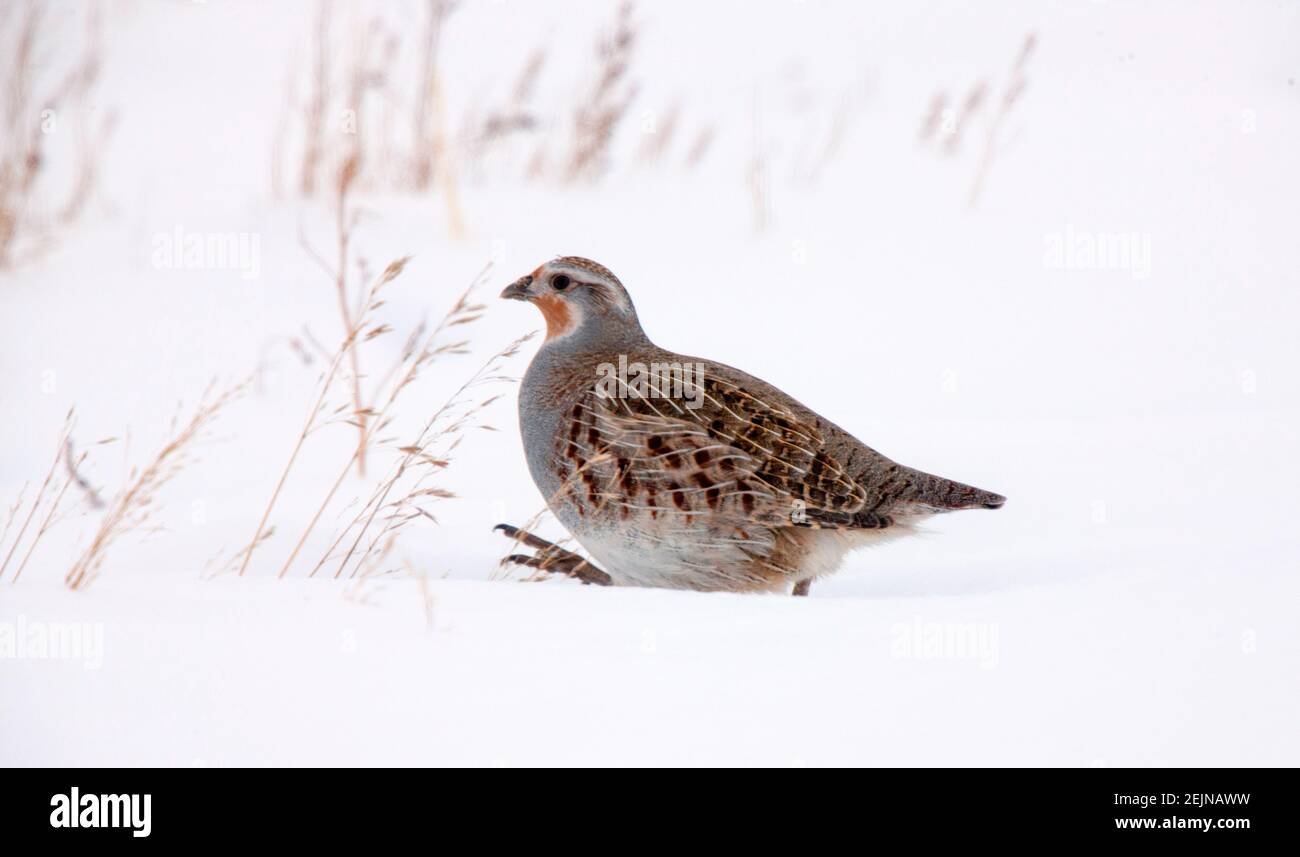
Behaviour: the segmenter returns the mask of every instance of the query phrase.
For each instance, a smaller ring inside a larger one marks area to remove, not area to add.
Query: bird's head
[[[610,340],[632,335],[643,336],[631,299],[618,278],[608,269],[598,263],[581,257],[566,256],[553,259],[508,286],[501,294],[501,298],[527,301],[538,307],[547,322],[547,342],[559,340]]]

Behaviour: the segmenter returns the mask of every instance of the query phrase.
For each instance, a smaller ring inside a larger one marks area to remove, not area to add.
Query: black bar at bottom
[[[884,769],[837,772],[823,780],[818,772],[740,772],[693,772],[670,780],[672,773],[597,771],[512,781],[504,772],[488,776],[455,770],[279,769],[18,769],[0,775],[0,818],[4,836],[38,837],[42,844],[151,843],[245,844],[291,836],[295,844],[413,835],[428,837],[433,830],[459,833],[494,816],[522,834],[530,815],[578,834],[587,815],[659,836],[692,824],[741,826],[756,822],[755,833],[770,824],[842,825],[975,841],[1031,841],[1047,836],[1081,840],[1183,842],[1191,837],[1227,846],[1260,830],[1276,836],[1294,831],[1295,772],[1281,769],[993,769]]]

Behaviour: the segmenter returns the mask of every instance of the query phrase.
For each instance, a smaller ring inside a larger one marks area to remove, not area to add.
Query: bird
[[[609,268],[584,257],[561,255],[506,286],[500,297],[531,303],[545,318],[546,336],[520,383],[519,421],[528,470],[551,511],[591,557],[585,557],[511,524],[494,528],[536,553],[513,553],[502,561],[569,576],[588,584],[653,587],[704,591],[809,593],[812,581],[836,571],[849,551],[914,532],[918,521],[951,510],[1001,508],[1004,496],[898,464],[774,386],[729,365],[666,351],[645,334],[628,291]]]

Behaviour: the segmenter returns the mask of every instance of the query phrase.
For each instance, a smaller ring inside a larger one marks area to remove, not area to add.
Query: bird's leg
[[[525,531],[507,524],[499,524],[493,529],[502,531],[506,536],[537,551],[533,556],[515,554],[505,557],[503,561],[527,566],[548,572],[565,574],[580,580],[584,583],[604,586],[613,585],[610,576],[579,555]]]
[[[797,582],[794,586],[792,592],[792,596],[808,596],[811,584],[811,579],[809,578]]]
[[[562,556],[555,556],[540,551],[534,556],[515,554],[505,557],[503,561],[535,568],[550,573],[564,574],[582,581],[583,583],[604,586],[612,585],[612,579],[604,572],[578,555]]]

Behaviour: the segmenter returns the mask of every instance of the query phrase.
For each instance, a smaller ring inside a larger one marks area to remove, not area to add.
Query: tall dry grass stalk
[[[716,127],[710,124],[704,126],[696,136],[694,141],[688,149],[684,162],[686,169],[693,170],[702,163],[710,151],[716,135]]]
[[[70,409],[65,417],[59,436],[54,457],[37,493],[35,499],[23,520],[14,540],[0,566],[0,580],[4,579],[5,573],[38,510],[42,505],[64,455],[68,439],[75,424],[75,409]],[[5,529],[6,536],[15,515],[22,509],[22,494],[11,509]],[[43,523],[37,533],[27,554],[27,557],[47,528]],[[53,507],[57,508],[58,503],[67,487],[67,482],[57,492]],[[12,582],[17,581],[26,562],[26,555],[13,576]],[[3,536],[0,536],[0,545],[3,545]]]
[[[273,153],[273,173],[278,176],[290,173],[287,162],[297,161],[296,193],[309,198],[330,190],[329,177],[337,175],[343,164],[352,160],[357,186],[370,190],[405,190],[424,193],[447,180],[441,169],[449,156],[439,62],[444,23],[457,5],[449,0],[425,0],[422,26],[404,54],[403,32],[408,22],[391,25],[384,21],[385,5],[376,4],[371,15],[359,4],[337,5],[330,0],[319,0],[312,35],[309,66],[304,70],[292,69],[285,88],[290,121],[278,128]],[[336,12],[342,7],[351,17],[338,26]],[[298,104],[299,81],[305,81],[306,99]]]
[[[794,178],[810,184],[818,182],[826,170],[841,154],[852,129],[859,115],[858,97],[853,91],[847,91],[840,94],[830,111],[826,127],[809,135],[807,156],[794,166]]]
[[[361,345],[364,340],[356,335],[365,324],[360,320],[369,298],[364,288],[356,290],[355,299],[349,286],[348,271],[353,261],[354,232],[358,217],[350,205],[350,194],[357,177],[360,164],[359,156],[345,161],[335,182],[335,260],[333,265],[314,249],[304,234],[300,233],[299,241],[304,250],[318,265],[327,276],[333,288],[344,334],[345,356],[349,371],[347,376],[352,402],[352,419],[356,424],[358,439],[354,460],[359,477],[365,478],[367,457],[367,428],[370,418],[370,410],[366,405],[362,382]],[[402,259],[397,270],[404,266],[407,260]],[[388,332],[370,333],[369,338]],[[328,352],[320,349],[329,362]],[[363,266],[362,277],[366,274]]]
[[[449,234],[454,240],[463,237],[466,230],[457,177],[458,170],[453,146],[449,138],[446,119],[447,108],[438,60],[444,22],[456,4],[450,0],[428,0],[423,35],[418,47],[419,67],[415,120],[410,146],[409,180],[417,192],[425,192],[436,178],[446,213]]]
[[[1011,70],[1009,78],[997,106],[997,110],[988,123],[983,149],[969,198],[969,205],[973,208],[978,202],[1001,139],[1003,125],[1028,86],[1027,67],[1036,45],[1036,34],[1030,31],[1026,36]]]
[[[335,290],[344,331],[352,331],[355,325],[353,312],[349,299],[347,283],[347,271],[352,232],[356,221],[350,217],[347,204],[349,191],[359,168],[359,154],[345,162],[338,180],[336,204],[337,267],[335,273]],[[359,347],[355,336],[351,336],[347,351],[351,372],[351,387],[354,412],[358,425],[358,444],[355,458],[358,475],[364,478],[366,466],[366,434],[367,416],[364,406],[361,388],[361,372]]]
[[[400,397],[435,360],[448,355],[468,353],[467,340],[444,342],[447,333],[479,320],[486,307],[470,300],[475,289],[486,279],[490,266],[484,269],[431,332],[423,322],[410,334],[398,360],[380,377],[368,396],[362,386],[361,351],[364,343],[393,331],[388,325],[373,323],[372,313],[385,302],[381,291],[403,271],[408,259],[396,260],[352,302],[346,275],[353,257],[355,216],[349,205],[349,194],[358,181],[363,162],[358,150],[343,163],[335,189],[336,261],[328,263],[302,235],[299,240],[307,253],[331,279],[344,327],[344,338],[331,354],[307,337],[326,358],[328,369],[323,373],[312,405],[248,544],[236,555],[239,576],[247,574],[254,554],[274,531],[271,519],[310,435],[327,425],[340,423],[352,426],[357,431],[357,442],[277,572],[277,579],[288,575],[355,465],[359,478],[367,477],[366,463],[373,451],[391,442],[380,435],[392,425]],[[348,375],[350,404],[330,409],[328,402],[338,380]],[[431,467],[446,466],[446,462],[425,454],[418,464]],[[436,80],[429,91],[430,109],[436,111]],[[369,522],[356,521],[361,537],[370,531]],[[446,14],[441,4],[430,4],[430,15]],[[386,527],[387,545],[391,547],[397,528]],[[436,47],[437,34],[431,34],[425,44]],[[408,463],[398,468],[400,477],[414,465]],[[406,459],[414,454],[407,449],[400,454]],[[438,128],[436,116],[429,127]]]
[[[547,52],[543,49],[537,49],[526,58],[516,78],[509,97],[505,103],[480,110],[477,105],[472,106],[463,121],[463,128],[460,133],[462,154],[460,165],[474,173],[476,178],[483,178],[487,159],[492,152],[516,138],[537,130],[541,122],[540,114],[532,103],[539,79],[546,64]]]
[[[610,147],[615,134],[638,90],[637,84],[630,80],[630,67],[637,36],[633,17],[633,4],[629,1],[620,5],[612,32],[600,39],[597,46],[597,66],[590,94],[580,102],[575,111],[566,174],[568,181],[599,178],[608,169]]]
[[[17,582],[40,541],[57,521],[56,515],[69,488],[74,484],[83,484],[76,470],[86,461],[87,453],[74,457],[70,439],[65,444],[63,459],[66,465],[67,475],[49,507],[13,576],[13,582]]]
[[[54,226],[77,220],[91,197],[97,181],[98,166],[114,124],[111,113],[96,122],[91,119],[90,101],[98,81],[102,55],[99,18],[94,7],[87,12],[87,32],[79,54],[57,54],[53,65],[43,57],[55,50],[45,26],[45,8],[36,2],[8,4],[2,11],[4,27],[0,29],[0,164],[0,270],[24,262],[50,241]],[[60,132],[72,134],[71,184],[57,201],[44,180],[54,152],[51,143]],[[60,35],[58,43],[68,41]]]
[[[638,159],[645,165],[658,165],[663,161],[675,138],[681,121],[682,107],[681,99],[673,100],[661,117],[657,117],[653,127],[642,127],[644,137],[638,153]]]
[[[427,483],[451,464],[454,452],[470,429],[496,431],[494,427],[478,421],[482,412],[500,396],[495,394],[479,401],[474,393],[481,387],[515,380],[502,374],[503,366],[536,334],[530,333],[515,340],[492,356],[442,405],[430,416],[414,440],[398,447],[399,456],[387,477],[378,484],[367,501],[335,539],[312,571],[313,576],[332,560],[339,559],[333,578],[354,577],[388,554],[401,530],[420,517],[437,523],[427,504],[456,496],[449,490]],[[349,546],[340,554],[335,553],[345,541]],[[346,575],[350,563],[353,569]]]
[[[424,26],[419,43],[419,70],[417,80],[417,93],[414,99],[410,180],[414,190],[421,191],[429,189],[433,181],[436,166],[445,144],[443,127],[443,108],[438,78],[438,58],[444,21],[450,10],[450,4],[444,0],[428,0]]]
[[[315,193],[318,173],[322,168],[326,150],[326,113],[330,106],[330,43],[329,39],[333,6],[331,0],[321,0],[317,10],[310,96],[304,108],[303,152],[298,180],[300,194],[310,197]]]
[[[400,275],[410,258],[404,257],[391,263],[365,290],[358,313],[347,315],[348,325],[344,337],[334,352],[319,383],[319,389],[251,540],[243,550],[238,575],[245,576],[255,550],[270,534],[268,523],[285,485],[310,435],[319,428],[331,422],[341,421],[357,427],[361,434],[361,439],[348,463],[349,469],[363,452],[367,439],[367,431],[360,417],[370,418],[369,409],[353,405],[351,414],[346,413],[347,406],[341,406],[330,413],[326,413],[326,400],[339,374],[340,366],[361,340],[372,339],[389,332],[383,325],[368,328],[373,312],[382,304],[382,290]],[[353,394],[353,403],[357,402],[360,394]]]
[[[971,187],[967,197],[968,207],[973,208],[977,205],[1004,136],[1004,126],[1028,86],[1028,64],[1036,47],[1036,33],[1027,33],[1013,62],[1007,81],[990,112],[989,107],[992,86],[988,80],[977,80],[959,101],[941,89],[933,95],[923,116],[917,140],[922,146],[934,141],[942,155],[953,158],[959,154],[968,135],[972,133],[978,118],[984,116],[984,134]]]
[[[943,90],[936,92],[932,98],[923,119],[918,136],[918,143],[925,144],[932,140],[940,141],[943,156],[952,157],[959,153],[967,130],[982,110],[986,97],[988,85],[986,81],[981,80],[973,84],[959,105],[951,101],[948,93]]]
[[[174,417],[167,441],[145,467],[129,469],[124,485],[111,500],[91,541],[64,577],[66,585],[74,591],[82,589],[96,578],[111,547],[123,536],[132,532],[151,531],[160,491],[177,475],[194,461],[193,446],[224,408],[246,391],[249,381],[243,381],[218,393],[214,384],[209,385],[189,419],[183,423]]]
[[[372,408],[374,416],[363,442],[364,446],[375,443],[377,433],[388,428],[394,417],[394,408],[401,395],[440,357],[468,353],[466,340],[439,343],[447,331],[472,323],[480,318],[485,307],[470,300],[472,294],[486,279],[491,267],[490,263],[475,279],[431,332],[424,336],[422,328],[418,328],[409,338],[400,358],[380,385],[375,402],[382,398],[382,404]],[[285,577],[326,510],[334,500],[356,458],[355,451],[352,458],[345,463],[277,574],[278,579]]]
[[[954,156],[959,153],[966,129],[973,125],[975,118],[981,114],[987,97],[988,85],[987,81],[979,81],[971,87],[956,113],[953,120],[953,126],[944,145],[944,153],[949,156]]]
[[[24,506],[24,500],[27,490],[30,486],[29,482],[23,485],[18,494],[14,502],[9,508],[6,514],[5,524],[3,530],[0,530],[0,549],[2,549],[18,513]],[[0,580],[4,569],[0,568]]]

